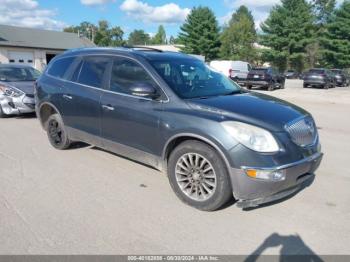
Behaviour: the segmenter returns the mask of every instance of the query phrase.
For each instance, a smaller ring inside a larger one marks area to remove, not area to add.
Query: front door
[[[158,156],[161,156],[161,147],[158,142],[159,134],[159,121],[162,110],[162,102],[158,100],[154,100],[147,98],[138,97],[130,93],[129,88],[136,83],[147,83],[152,85],[157,88],[157,84],[143,66],[137,62],[126,58],[115,58],[113,64],[110,75],[109,91],[103,93],[101,98],[102,114],[101,131],[105,148],[130,158],[153,166],[157,166]]]

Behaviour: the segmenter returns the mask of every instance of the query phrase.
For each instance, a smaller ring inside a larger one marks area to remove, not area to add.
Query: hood
[[[34,82],[36,81],[22,81],[18,82],[6,82],[7,85],[12,86],[20,90],[26,94],[33,95],[34,93]]]
[[[226,116],[227,120],[235,120],[259,126],[274,132],[284,131],[284,126],[291,121],[305,115],[309,115],[309,113],[297,106],[280,99],[259,93],[248,92],[246,93],[238,94],[234,95],[213,97],[205,99],[194,99],[188,100],[189,106],[193,108],[193,109],[207,111]]]

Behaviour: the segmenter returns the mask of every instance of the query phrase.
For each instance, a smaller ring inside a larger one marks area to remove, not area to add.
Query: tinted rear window
[[[252,69],[250,73],[253,74],[263,74],[267,72],[269,70],[267,69]]]
[[[48,72],[49,75],[60,78],[63,78],[67,70],[72,64],[75,59],[75,57],[67,57],[69,58],[64,58],[54,61],[52,65],[49,67]]]
[[[325,70],[319,69],[313,69],[309,70],[309,73],[320,74],[324,74],[325,72]]]
[[[85,57],[84,60],[79,76],[78,83],[79,83],[90,86],[100,88],[102,87],[103,77],[108,64],[110,60],[109,58],[105,57]]]

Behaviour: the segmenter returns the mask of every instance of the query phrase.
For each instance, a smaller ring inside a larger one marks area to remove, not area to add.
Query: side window
[[[111,58],[105,57],[91,56],[93,57],[85,57],[83,62],[77,82],[86,85],[93,87],[100,88],[102,88],[103,78],[108,64]]]
[[[60,78],[63,78],[67,70],[72,64],[75,59],[75,57],[67,57],[69,58],[65,58],[59,59],[53,62],[53,64],[49,67],[48,72],[49,75]]]
[[[144,68],[137,63],[128,59],[119,58],[114,60],[111,74],[110,85],[110,90],[115,92],[128,94],[132,93],[129,91],[130,87],[136,83],[148,83],[156,87],[156,84],[147,72],[146,72]]]

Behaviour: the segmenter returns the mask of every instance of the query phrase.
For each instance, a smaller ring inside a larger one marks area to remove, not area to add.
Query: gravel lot
[[[220,211],[209,213],[198,211],[181,203],[172,191],[164,174],[144,166],[92,147],[77,148],[66,151],[57,151],[51,147],[38,121],[32,116],[0,119],[0,254],[245,254],[350,254],[350,173],[347,166],[350,162],[350,88],[339,88],[327,90],[303,89],[300,80],[289,80],[285,89],[267,93],[302,106],[314,115],[317,123],[325,156],[313,185],[292,198],[279,203],[244,212],[233,204]]]

